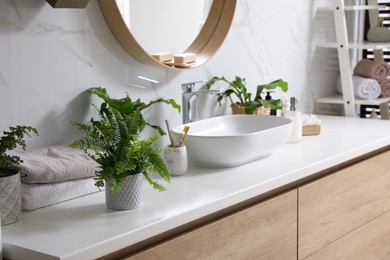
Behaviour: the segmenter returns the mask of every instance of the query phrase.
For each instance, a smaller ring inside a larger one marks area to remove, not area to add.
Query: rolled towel
[[[387,77],[390,73],[390,68],[388,64],[387,66],[387,63],[383,61],[375,61],[367,59],[362,59],[362,60],[358,62],[354,69],[354,75],[360,76],[368,78],[371,78],[379,81]]]
[[[379,97],[381,93],[381,87],[378,82],[379,81],[370,78],[366,78],[354,75],[352,75],[352,80],[354,93],[355,97],[368,100],[375,99]],[[341,78],[339,77],[336,84],[338,93],[342,93]]]
[[[21,190],[22,188],[22,210],[32,210],[44,207],[62,202],[97,192],[100,190],[94,185],[94,178],[85,178],[83,179],[73,180],[55,183],[45,184],[28,184],[22,183]]]
[[[385,98],[388,97],[390,97],[390,79],[389,79],[385,78],[387,79],[383,79],[379,82],[381,89],[381,96]]]
[[[51,146],[34,149],[30,151],[13,151],[9,153],[12,155],[18,155],[23,161],[19,166],[21,173],[21,181],[24,183],[51,183],[77,179],[95,176],[95,170],[98,164],[82,151],[82,150],[59,145],[61,146]]]

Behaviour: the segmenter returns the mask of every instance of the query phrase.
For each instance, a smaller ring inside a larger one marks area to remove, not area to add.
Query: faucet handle
[[[180,86],[182,86],[182,90],[185,92],[190,92],[194,91],[195,84],[200,83],[207,82],[207,80],[203,80],[199,81],[195,81],[193,82],[184,83]]]

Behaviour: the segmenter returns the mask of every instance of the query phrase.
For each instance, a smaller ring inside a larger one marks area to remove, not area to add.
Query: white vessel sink
[[[193,164],[208,167],[230,167],[239,165],[263,158],[270,155],[277,149],[286,143],[291,132],[292,126],[292,122],[290,119],[274,116],[242,115],[231,115],[227,116],[216,117],[186,124],[190,126],[188,134],[185,140],[185,144],[187,148],[188,158]],[[172,131],[174,136],[177,140],[185,125],[173,127]]]

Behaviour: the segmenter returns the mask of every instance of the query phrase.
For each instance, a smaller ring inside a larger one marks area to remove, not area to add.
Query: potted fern
[[[30,136],[31,132],[38,134],[37,130],[30,126],[18,126],[14,127],[9,127],[9,131],[4,131],[2,137],[0,137],[0,203],[1,225],[5,225],[13,223],[20,219],[21,211],[21,190],[20,175],[18,165],[23,162],[19,156],[6,154],[8,151],[12,151],[19,145],[23,150],[26,148],[26,144],[24,140],[25,135]]]
[[[236,76],[234,81],[229,81],[224,77],[219,77],[215,76],[210,80],[206,83],[206,87],[210,89],[212,85],[219,81],[223,81],[229,85],[229,87],[222,95],[218,97],[218,101],[221,102],[223,98],[229,98],[231,102],[231,106],[233,114],[258,114],[269,115],[271,110],[275,110],[282,109],[282,101],[279,99],[272,99],[268,100],[262,97],[263,91],[266,90],[270,91],[279,88],[284,92],[287,92],[288,88],[288,83],[280,79],[271,82],[267,84],[257,85],[255,96],[248,92],[247,88],[247,84],[244,78]],[[239,101],[234,101],[232,96],[235,96]]]
[[[127,94],[125,98],[119,99],[111,99],[107,93],[106,89],[100,87],[90,89],[88,92],[97,96],[104,100],[100,107],[95,106],[100,118],[97,120],[91,117],[90,124],[83,124],[72,122],[75,126],[84,132],[85,136],[80,139],[73,142],[70,146],[82,149],[94,160],[100,165],[96,172],[95,185],[100,188],[106,186],[106,204],[108,208],[121,210],[139,207],[140,203],[140,186],[143,175],[149,184],[155,189],[159,191],[165,190],[164,186],[151,178],[148,173],[153,172],[160,176],[164,180],[169,183],[170,179],[169,171],[163,159],[159,154],[159,149],[154,148],[159,139],[159,135],[154,136],[147,139],[141,139],[139,135],[147,124],[158,130],[159,134],[164,134],[164,131],[158,126],[151,125],[145,121],[141,112],[146,108],[156,103],[162,102],[170,105],[174,108],[180,110],[180,106],[173,100],[157,99],[146,104],[140,101],[139,99],[133,102]]]

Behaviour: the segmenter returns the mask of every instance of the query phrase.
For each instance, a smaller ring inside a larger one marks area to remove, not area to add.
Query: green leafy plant
[[[98,187],[104,187],[104,181],[110,181],[110,189],[114,191],[120,189],[122,183],[127,176],[142,173],[150,184],[156,189],[160,191],[166,190],[164,186],[150,178],[149,172],[154,172],[160,176],[169,183],[170,179],[169,171],[163,159],[159,154],[159,149],[153,148],[158,141],[159,137],[158,135],[143,140],[139,136],[140,132],[144,129],[145,125],[149,125],[143,117],[141,111],[153,104],[161,102],[169,104],[180,111],[180,106],[173,100],[167,100],[159,99],[146,104],[138,100],[134,102],[130,99],[128,95],[122,99],[111,99],[104,88],[98,88],[90,89],[88,92],[96,95],[104,100],[100,107],[95,106],[100,118],[96,120],[92,117],[89,125],[72,122],[75,126],[84,132],[85,136],[80,139],[73,142],[70,146],[82,149],[94,160],[101,166],[96,172],[95,185]],[[163,134],[162,128],[155,126],[151,126],[158,130],[159,134]]]
[[[5,152],[14,150],[18,145],[25,151],[26,145],[24,139],[25,135],[31,137],[30,133],[32,132],[38,135],[38,131],[34,128],[30,126],[18,126],[13,127],[9,127],[9,131],[4,131],[2,137],[0,137],[0,177],[10,176],[15,174],[19,172],[18,165],[23,162],[19,156],[9,155]]]
[[[170,105],[180,113],[181,109],[181,106],[177,104],[174,99],[165,99],[161,98],[153,100],[146,104],[139,99],[133,102],[128,95],[121,99],[112,99],[108,94],[105,88],[99,87],[95,88],[91,88],[88,93],[96,95],[104,101],[101,105],[101,110],[110,107],[115,109],[119,111],[123,117],[129,116],[136,112],[140,119],[138,124],[139,132],[142,132],[145,126],[147,125],[157,130],[161,136],[165,134],[161,127],[155,125],[151,125],[145,121],[143,116],[141,113],[143,110],[157,103],[164,103]]]
[[[206,83],[206,86],[209,90],[216,82],[221,81],[225,82],[230,86],[222,95],[218,97],[218,101],[221,102],[223,98],[229,98],[232,104],[236,103],[244,107],[246,114],[251,114],[255,111],[257,107],[263,106],[275,110],[282,109],[282,101],[278,99],[265,100],[262,96],[264,90],[273,90],[279,88],[284,92],[287,92],[288,88],[288,83],[280,79],[271,82],[267,84],[257,85],[255,96],[248,92],[247,88],[247,84],[244,78],[236,76],[234,81],[229,81],[224,77],[219,77],[215,76]],[[239,100],[236,102],[234,102],[231,96],[234,95]]]

